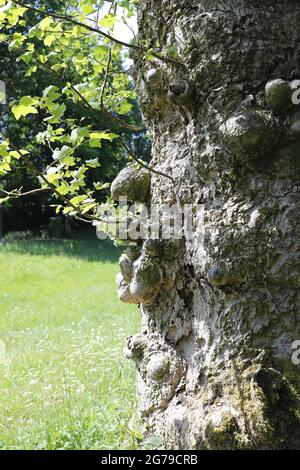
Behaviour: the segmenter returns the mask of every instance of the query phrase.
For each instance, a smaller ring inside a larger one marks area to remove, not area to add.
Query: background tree
[[[34,29],[34,38],[54,44],[53,31],[59,34],[65,46],[80,40],[86,52],[92,42],[102,38],[101,60],[105,60],[99,101],[98,73],[89,61],[88,52],[78,58],[84,74],[80,90],[68,83],[65,90],[48,89],[43,98],[32,97],[21,100],[12,110],[17,118],[30,113],[50,115],[50,141],[64,144],[57,158],[64,164],[46,172],[43,185],[48,185],[63,202],[57,210],[98,221],[94,191],[86,186],[87,163],[83,168],[74,153],[83,145],[97,145],[105,139],[122,143],[122,134],[98,128],[94,113],[95,107],[122,127],[129,128],[122,114],[129,110],[132,91],[114,77],[107,88],[112,54],[120,55],[120,46],[132,49],[135,60],[135,76],[147,126],[151,129],[153,144],[151,191],[147,194],[148,179],[129,170],[121,174],[127,185],[120,190],[120,177],[112,186],[112,197],[125,193],[134,201],[146,200],[147,204],[201,204],[201,217],[197,217],[194,237],[180,242],[147,240],[129,248],[120,260],[121,273],[118,277],[119,294],[123,300],[141,304],[142,333],[127,340],[126,355],[136,361],[137,366],[142,416],[146,419],[148,433],[159,436],[162,446],[175,449],[299,448],[299,379],[291,358],[292,343],[299,338],[299,252],[298,241],[299,117],[292,103],[291,80],[297,78],[299,63],[298,56],[300,7],[296,1],[225,0],[221,2],[192,0],[183,3],[176,0],[144,0],[138,3],[139,36],[135,44],[127,44],[115,38],[111,26],[115,21],[117,3],[131,11],[128,1],[109,2],[112,8],[103,21],[98,19],[94,1],[70,2],[74,9],[63,15],[50,16],[35,10],[23,2],[12,2],[19,7],[4,17],[12,26],[16,15],[22,17],[30,11],[46,17]],[[89,124],[84,126],[64,121],[62,104],[80,100],[91,110]],[[2,143],[3,171],[8,171],[14,158],[32,166],[30,157],[11,142]],[[31,41],[14,35],[12,39],[30,47]],[[73,164],[79,166],[79,176],[74,183]],[[97,2],[98,13],[104,2]],[[50,65],[59,71],[60,64]],[[106,95],[113,89],[111,100]],[[21,12],[20,5],[28,9]]]
[[[90,72],[89,78],[104,69],[99,59],[108,48],[94,41],[76,43],[60,48],[60,41],[58,37],[58,50],[56,55],[52,47],[51,55],[55,55],[55,68],[51,69],[45,58],[49,52],[49,48],[44,41],[34,41],[34,47],[35,53],[33,58],[31,53],[19,46],[15,48],[3,35],[1,46],[1,55],[0,59],[1,79],[6,83],[7,97],[7,106],[1,108],[0,128],[17,147],[21,148],[23,144],[28,146],[28,139],[30,139],[30,150],[33,162],[40,170],[53,162],[52,157],[53,152],[48,145],[41,146],[36,136],[42,137],[45,126],[40,115],[32,115],[19,126],[9,109],[23,96],[42,95],[43,91],[52,83],[62,90],[68,81],[75,84],[82,82],[84,74],[84,68],[80,66],[85,57],[90,56],[96,70]],[[13,197],[5,211],[5,230],[13,230],[30,229],[36,231],[49,224],[49,218],[56,213],[51,207],[52,195],[49,191],[42,192],[37,196],[34,192],[30,194],[36,187],[36,178],[23,162],[19,161],[12,174],[7,172],[2,179],[2,189],[9,192],[19,187],[26,193],[26,197]],[[123,148],[112,142],[109,147],[103,143],[103,148],[96,147],[82,146],[77,154],[82,162],[92,161],[100,157],[101,167],[95,167],[88,177],[86,182],[90,186],[101,180],[105,187],[116,175],[126,163],[127,155]],[[66,103],[65,119],[71,122],[82,122],[89,119],[90,111],[80,99],[79,102]],[[21,26],[18,22],[9,33],[18,35],[21,30],[28,35],[38,20],[42,20],[43,16],[29,11],[27,23]],[[135,145],[139,146],[139,154],[148,160],[150,145],[143,134],[134,139]],[[43,2],[43,8],[50,13],[63,14],[67,6],[62,2]],[[101,127],[105,128],[111,124],[106,116],[96,110],[92,120]],[[120,55],[115,57],[113,66],[120,76],[119,81],[126,73],[126,68]],[[130,121],[134,122],[140,120],[140,113],[137,104],[134,99],[130,105]],[[124,129],[123,134],[125,140],[129,146],[133,138],[131,132]],[[104,189],[103,194],[96,194],[97,202],[103,201],[108,196],[108,189]],[[40,2],[36,1],[30,5],[39,8]],[[56,70],[58,66],[62,71],[61,75]],[[79,63],[74,63],[74,55]],[[84,51],[84,46],[89,48]]]

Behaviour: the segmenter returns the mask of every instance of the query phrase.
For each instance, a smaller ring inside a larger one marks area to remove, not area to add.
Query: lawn
[[[137,308],[120,303],[116,295],[114,279],[117,271],[118,252],[107,242],[95,240],[58,241],[28,240],[10,242],[0,247],[0,449],[134,449],[136,430],[130,421],[135,409],[135,373],[133,364],[124,359],[122,351],[125,337],[139,330],[139,318]]]

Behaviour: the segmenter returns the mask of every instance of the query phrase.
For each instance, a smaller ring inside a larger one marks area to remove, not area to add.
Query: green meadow
[[[124,341],[127,335],[136,333],[139,329],[138,307],[122,304],[117,298],[114,279],[118,269],[117,262],[119,252],[111,243],[94,240],[27,240],[13,241],[0,245],[0,449],[131,449],[136,447],[139,437],[132,420],[136,406],[135,366],[123,356]]]

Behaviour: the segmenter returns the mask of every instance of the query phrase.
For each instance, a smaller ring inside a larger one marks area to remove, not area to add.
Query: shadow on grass
[[[78,239],[68,240],[62,240],[54,239],[46,240],[38,239],[13,241],[0,245],[0,253],[6,253],[27,254],[39,256],[64,256],[82,259],[87,261],[116,262],[118,259],[122,251],[120,248],[116,248],[110,240],[101,241],[95,237],[95,239],[82,240]]]

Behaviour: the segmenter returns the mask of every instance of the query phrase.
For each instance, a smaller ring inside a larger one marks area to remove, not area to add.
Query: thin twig
[[[10,192],[0,188],[0,192],[6,195],[7,197],[12,198],[19,198],[27,196],[40,192],[45,191],[50,189],[48,188],[38,188],[25,192],[18,192],[21,190],[15,190]]]
[[[66,5],[65,12],[65,16],[67,16],[67,13],[70,6],[72,0],[68,0],[68,4]]]
[[[105,75],[103,83],[101,90],[100,99],[100,105],[102,111],[104,108],[104,94],[107,83],[108,82],[109,74],[110,67],[112,54],[111,53],[111,48],[109,48],[108,55],[107,65],[106,68]]]
[[[174,178],[169,175],[153,168],[144,163],[144,162],[134,155],[132,151],[129,148],[123,141],[120,137],[119,139],[118,139],[123,148],[125,149],[131,158],[139,164],[139,165],[153,173],[165,177],[169,179],[174,183]]]

